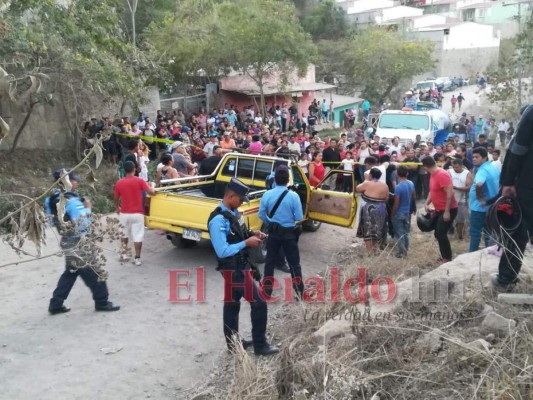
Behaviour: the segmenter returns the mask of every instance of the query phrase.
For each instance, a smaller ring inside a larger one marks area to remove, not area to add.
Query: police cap
[[[230,182],[228,184],[227,189],[230,190],[240,196],[241,200],[245,202],[249,202],[249,198],[247,196],[248,191],[249,193],[249,188],[243,183],[237,179],[233,178],[232,178]]]

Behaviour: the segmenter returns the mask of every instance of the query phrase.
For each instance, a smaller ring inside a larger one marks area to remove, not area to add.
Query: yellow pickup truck
[[[263,224],[258,215],[260,201],[262,196],[266,191],[266,179],[274,169],[274,164],[285,163],[290,169],[290,188],[298,194],[302,203],[305,219],[302,227],[310,232],[318,230],[322,222],[347,227],[354,227],[357,209],[357,198],[354,194],[322,189],[320,184],[315,188],[311,187],[305,174],[295,160],[259,155],[236,153],[226,153],[212,174],[196,177],[179,178],[162,182],[172,185],[156,189],[156,194],[147,197],[145,206],[145,222],[147,227],[166,231],[168,239],[177,247],[192,247],[202,239],[210,239],[207,225],[208,217],[223,197],[226,185],[232,177],[237,178],[250,187],[249,202],[243,203],[239,210],[242,214],[248,227],[253,230],[260,230]],[[253,256],[256,262],[264,262],[265,248],[254,251]],[[324,178],[323,183],[333,174],[343,175],[350,172],[332,169]],[[356,178],[352,172],[353,185]]]

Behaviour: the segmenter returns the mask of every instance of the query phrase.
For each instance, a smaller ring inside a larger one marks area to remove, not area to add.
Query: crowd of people
[[[416,200],[424,201],[443,214],[442,219],[446,224],[435,231],[435,235],[441,246],[441,260],[445,262],[451,259],[447,234],[454,231],[460,241],[465,239],[465,228],[469,226],[471,251],[477,250],[483,228],[482,215],[488,207],[486,201],[497,194],[493,190],[501,165],[501,151],[514,133],[514,125],[504,120],[496,122],[495,118],[462,114],[453,126],[446,142],[438,145],[422,141],[419,135],[414,140],[401,143],[399,138],[381,138],[375,135],[375,124],[364,131],[348,123],[337,137],[320,137],[315,130],[315,125],[329,120],[328,104],[325,99],[321,102],[316,100],[309,106],[309,116],[298,117],[296,108],[292,106],[271,104],[265,118],[252,106],[240,110],[232,105],[207,113],[203,110],[186,116],[180,109],[176,112],[158,112],[155,121],[141,114],[133,124],[127,117],[113,121],[107,118],[88,122],[86,129],[89,140],[108,125],[112,130],[111,138],[104,143],[109,160],[122,165],[130,160],[135,166],[135,174],[148,182],[148,163],[156,158],[160,161],[153,179],[158,186],[164,186],[171,179],[212,174],[224,153],[236,151],[293,158],[299,164],[313,187],[321,184],[324,189],[362,193],[361,221],[357,235],[365,240],[369,251],[375,251],[385,245],[389,236],[397,240],[397,256],[402,257],[407,255],[411,215],[417,211]],[[446,213],[431,183],[440,173],[434,176],[433,165],[428,164],[427,159],[434,160],[436,169],[446,171],[446,178],[441,180],[450,186],[453,196]],[[362,117],[370,111],[370,104],[365,102]],[[331,169],[345,170],[345,174],[340,173],[327,175]],[[490,181],[481,180],[487,169]],[[353,188],[351,170],[358,185]]]

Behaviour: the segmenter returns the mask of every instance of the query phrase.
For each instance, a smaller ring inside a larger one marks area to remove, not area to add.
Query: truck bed
[[[207,185],[193,185],[192,187],[161,189],[150,198],[150,206],[148,215],[145,218],[146,225],[151,228],[182,234],[184,228],[200,231],[202,239],[209,239],[209,235],[207,227],[207,222],[210,215],[220,202],[220,198],[209,197],[204,193]],[[244,203],[241,208],[245,217],[248,218],[248,210],[253,210],[256,216],[260,201],[260,197],[253,199],[248,203]],[[248,221],[248,226],[253,226],[258,229],[255,217],[254,222]]]

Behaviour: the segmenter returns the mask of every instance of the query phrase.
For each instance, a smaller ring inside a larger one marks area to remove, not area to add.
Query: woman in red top
[[[308,165],[309,177],[309,181],[312,187],[316,187],[320,181],[324,178],[325,172],[325,168],[322,162],[322,153],[316,150],[313,154],[313,158],[312,162]]]

